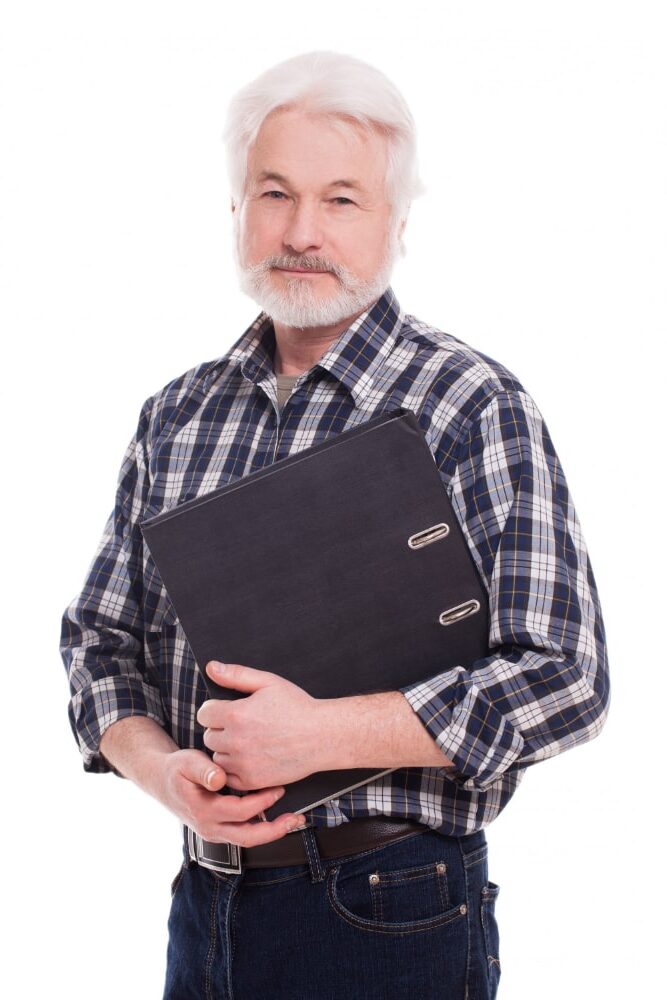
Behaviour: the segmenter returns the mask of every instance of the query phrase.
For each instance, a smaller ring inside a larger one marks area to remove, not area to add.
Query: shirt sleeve
[[[522,769],[596,736],[602,727],[608,710],[609,685],[605,637],[594,578],[565,479],[545,425],[531,398],[521,391],[501,391],[489,401],[466,434],[451,483],[451,499],[477,565],[488,588],[490,617],[489,656],[471,665],[461,665],[401,690],[445,756],[455,764],[446,774],[462,788],[486,790],[506,772]]]
[[[165,726],[159,689],[146,675],[143,653],[142,583],[143,547],[139,524],[145,503],[148,486],[148,464],[146,448],[151,403],[149,399],[143,406],[137,429],[125,453],[119,475],[115,503],[81,592],[69,606],[63,615],[60,649],[70,682],[69,720],[81,751],[85,770],[95,772],[114,770],[99,753],[100,738],[108,727],[125,716],[138,715],[149,717]]]

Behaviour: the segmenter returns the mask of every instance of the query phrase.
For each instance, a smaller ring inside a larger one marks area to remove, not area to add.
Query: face
[[[385,291],[399,247],[397,234],[391,235],[392,211],[385,195],[386,139],[375,131],[367,132],[354,124],[341,129],[321,116],[297,110],[282,110],[267,116],[249,153],[245,192],[241,206],[235,206],[235,250],[241,286],[274,320],[295,327],[325,327],[359,314]]]

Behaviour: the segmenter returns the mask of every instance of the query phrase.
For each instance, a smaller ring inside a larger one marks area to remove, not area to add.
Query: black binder
[[[394,409],[223,487],[143,521],[142,531],[212,698],[232,698],[245,696],[218,686],[204,673],[210,659],[239,663],[280,674],[320,699],[391,690],[419,681],[459,664],[467,667],[488,654],[488,598],[416,417],[410,410]],[[377,768],[320,772],[287,786],[285,794],[266,814],[269,819],[288,811],[301,812],[387,773]]]

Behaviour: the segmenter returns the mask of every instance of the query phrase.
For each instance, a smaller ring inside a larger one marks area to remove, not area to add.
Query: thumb
[[[206,753],[198,751],[184,751],[181,761],[180,770],[184,777],[196,784],[213,791],[218,791],[227,783],[227,776],[225,771],[211,760]]]
[[[209,765],[205,765],[202,784],[210,790],[214,791],[218,791],[226,784],[227,778],[226,772],[221,768],[211,762]]]
[[[251,693],[276,681],[276,675],[264,670],[261,670],[235,663],[222,663],[218,661],[209,661],[206,666],[206,671],[209,677],[218,685],[246,693]]]

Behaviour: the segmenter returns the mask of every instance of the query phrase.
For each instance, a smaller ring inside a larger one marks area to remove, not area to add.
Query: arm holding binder
[[[229,788],[244,790],[297,781],[314,772],[364,768],[390,769],[407,766],[424,767],[446,767],[450,764],[399,691],[329,699],[314,699],[299,687],[277,675],[240,664],[222,664],[212,661],[207,666],[207,673],[216,684],[254,696],[235,701],[208,700],[198,712],[198,721],[207,728],[204,742],[213,753],[213,760],[226,770]]]
[[[396,692],[328,703],[326,732],[341,749],[338,767],[391,765],[399,759],[403,766],[438,766],[435,750],[442,754],[441,767],[453,762],[449,777],[464,788],[488,789],[507,770],[525,767],[595,736],[603,724],[608,705],[608,680],[604,635],[596,589],[562,470],[538,411],[525,393],[498,393],[481,412],[455,454],[439,455],[441,472],[451,475],[452,500],[490,594],[490,654],[470,665],[455,666],[399,691],[432,741],[419,762],[412,757],[414,724],[403,711],[404,724],[387,729],[387,713],[396,701]],[[332,766],[323,741],[315,739],[301,761],[302,768]],[[398,755],[385,757],[387,739]]]

